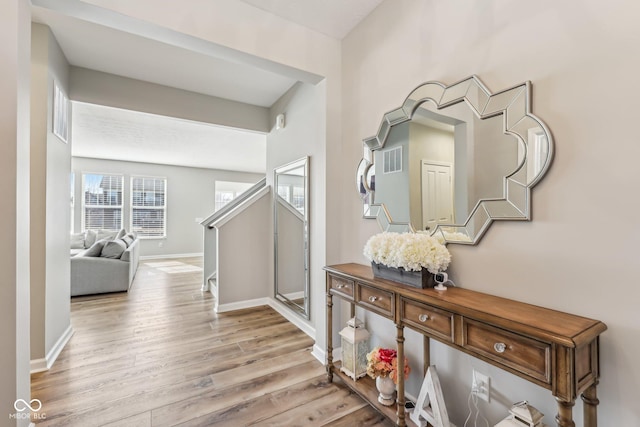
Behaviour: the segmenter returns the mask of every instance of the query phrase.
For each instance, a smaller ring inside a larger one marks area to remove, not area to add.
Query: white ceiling
[[[148,38],[129,32],[122,31],[61,14],[44,8],[33,8],[33,21],[48,25],[62,49],[69,63],[76,66],[194,92],[264,107],[269,107],[283,95],[297,81],[292,78],[278,74],[253,66],[221,59],[217,57]]]
[[[262,134],[167,117],[78,102],[74,102],[72,112],[73,135],[72,150],[74,156],[173,165],[229,170],[259,173],[265,173],[266,157],[266,136]]]
[[[71,65],[100,71],[194,92],[264,107],[271,107],[298,79],[294,70],[285,75],[276,72],[268,61],[252,58],[229,60],[229,52],[199,40],[189,40],[199,47],[186,50],[179,42],[171,43],[153,34],[167,35],[150,24],[141,24],[139,32],[130,21],[114,25],[101,24],[123,19],[112,12],[82,3],[68,3],[63,0],[33,0],[32,15],[34,21],[48,25]],[[233,136],[233,130],[213,126],[108,108],[78,104],[74,108],[72,155],[80,156],[249,171],[265,171],[265,146],[258,139],[263,137],[246,131]],[[384,0],[224,0],[242,2],[337,39],[341,39]],[[261,161],[263,166],[259,169],[255,163]],[[204,152],[209,155],[192,154]]]
[[[343,39],[353,28],[376,8],[384,0],[240,0],[243,2],[278,16],[339,40]]]

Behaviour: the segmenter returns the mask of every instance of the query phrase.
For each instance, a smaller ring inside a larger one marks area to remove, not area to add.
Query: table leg
[[[574,401],[564,401],[556,397],[558,404],[558,413],[556,417],[556,422],[559,427],[575,427],[572,414],[572,409],[575,403]]]
[[[423,377],[426,376],[427,371],[430,365],[430,339],[427,335],[423,335]]]
[[[599,399],[597,397],[597,387],[598,381],[595,382],[583,392],[581,397],[584,403],[583,407],[584,419],[584,427],[597,427],[597,407],[599,403]]]
[[[405,403],[404,380],[404,342],[405,340],[403,332],[403,325],[397,325],[397,367],[398,371],[397,384],[397,425],[402,427],[406,426],[405,413]]]
[[[330,292],[327,292],[327,313],[326,311],[327,319],[326,318],[327,326],[327,347],[326,345],[327,353],[327,362],[326,369],[328,382],[331,383],[333,379],[333,358],[332,354],[333,350],[332,339],[333,338],[332,327],[333,320],[332,309],[333,305],[332,300],[332,296]]]

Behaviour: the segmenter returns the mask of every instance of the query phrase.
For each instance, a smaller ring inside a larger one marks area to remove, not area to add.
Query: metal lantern
[[[347,321],[347,326],[340,332],[342,353],[342,364],[341,371],[354,380],[366,375],[367,365],[367,360],[366,356],[369,351],[369,340],[370,334],[364,327],[363,323],[355,317]]]

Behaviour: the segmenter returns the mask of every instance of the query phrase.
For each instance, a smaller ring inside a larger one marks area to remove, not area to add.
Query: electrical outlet
[[[490,378],[486,375],[479,372],[474,369],[473,371],[472,384],[472,392],[479,398],[488,402],[490,401]]]

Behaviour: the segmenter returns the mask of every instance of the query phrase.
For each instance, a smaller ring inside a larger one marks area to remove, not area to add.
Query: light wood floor
[[[72,324],[75,333],[50,370],[32,376],[32,397],[42,401],[41,413],[46,419],[34,420],[38,427],[55,426],[117,426],[128,427],[169,426],[244,426],[249,425],[288,426],[388,426],[392,425],[339,382],[327,384],[323,366],[309,354],[313,341],[271,308],[265,307],[215,315],[211,295],[200,291],[202,277],[201,258],[142,261],[130,293],[73,298],[71,305]]]

